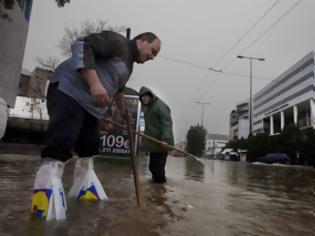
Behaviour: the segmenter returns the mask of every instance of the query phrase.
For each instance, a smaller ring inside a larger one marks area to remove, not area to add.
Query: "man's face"
[[[143,105],[148,105],[150,102],[152,97],[149,95],[144,95],[141,97],[141,101]]]
[[[160,49],[160,41],[161,40],[157,39],[154,40],[150,43],[144,39],[139,39],[141,40],[137,40],[137,46],[139,53],[138,57],[136,58],[136,62],[139,63],[143,63],[149,60],[153,60],[154,57],[159,53]]]

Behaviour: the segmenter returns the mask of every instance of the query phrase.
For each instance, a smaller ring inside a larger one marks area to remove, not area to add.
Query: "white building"
[[[249,104],[248,100],[243,102],[241,102],[236,105],[236,110],[233,110],[230,115],[230,129],[229,140],[234,140],[242,138],[247,138],[249,134],[249,120],[248,116]]]
[[[262,89],[254,96],[253,111],[253,133],[267,132],[271,135],[279,133],[287,125],[294,124],[302,128],[315,127],[315,105],[314,101],[315,97],[314,61],[315,53],[312,51]]]
[[[208,134],[206,140],[206,145],[205,149],[206,151],[206,155],[215,155],[221,152],[222,150],[225,146],[228,141],[228,137],[227,135],[215,134]]]
[[[46,96],[48,84],[48,77],[53,72],[40,68],[35,68],[33,72],[29,72],[25,70],[22,70],[18,87],[17,97],[16,95],[14,107],[10,108],[8,112],[8,120],[7,124],[8,128],[21,129],[30,129],[34,131],[40,131],[47,130],[49,118],[46,105]]]

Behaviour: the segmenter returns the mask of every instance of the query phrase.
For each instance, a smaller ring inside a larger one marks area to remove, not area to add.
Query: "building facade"
[[[238,115],[236,111],[237,110],[232,110],[230,114],[229,125],[229,140],[236,140],[238,137]]]
[[[206,156],[213,156],[221,152],[222,150],[225,146],[228,141],[228,137],[227,135],[215,134],[208,134],[206,140],[206,146],[205,148],[206,152]]]
[[[236,110],[233,110],[230,115],[230,125],[229,140],[236,140],[242,138],[247,138],[249,133],[249,120],[248,116],[249,106],[249,102],[247,101],[243,101],[245,102],[241,102],[236,105]]]
[[[16,129],[25,130],[42,131],[47,130],[48,120],[49,119],[46,104],[46,98],[47,88],[49,83],[48,79],[52,72],[48,70],[36,67],[31,73],[23,69],[19,81],[17,94],[15,102],[14,107],[9,109],[8,125],[8,129]]]
[[[314,101],[315,97],[314,61],[315,53],[312,51],[275,79],[261,90],[254,96],[253,113],[253,133],[255,134],[263,132],[266,132],[272,135],[280,133],[286,125],[290,125],[294,124],[302,129],[311,127],[315,128],[315,105]]]
[[[46,96],[48,86],[49,82],[49,76],[54,72],[42,68],[36,67],[31,73],[24,70],[25,71],[22,70],[17,94],[18,96],[34,98],[45,98]]]
[[[315,80],[314,76],[315,70],[315,53],[312,51],[297,62],[274,80],[254,95],[253,102],[253,134],[266,133],[273,135],[280,133],[286,125],[294,125],[299,127],[302,129],[311,127],[315,129]],[[236,110],[233,110],[230,114],[230,132],[229,139],[232,140],[240,139],[242,137],[247,138],[249,134],[248,105],[248,101],[246,102],[242,102],[236,105]]]

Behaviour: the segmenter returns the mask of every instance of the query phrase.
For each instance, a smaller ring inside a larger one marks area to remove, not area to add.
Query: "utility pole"
[[[197,101],[196,103],[201,105],[201,126],[203,127],[204,112],[204,109],[205,105],[209,105],[211,103],[207,102],[203,102]]]
[[[250,57],[246,56],[238,55],[237,58],[242,59],[248,59],[250,62],[250,90],[249,107],[249,134],[252,134],[253,132],[253,121],[252,117],[253,111],[253,106],[252,89],[252,60],[265,61],[265,58]]]

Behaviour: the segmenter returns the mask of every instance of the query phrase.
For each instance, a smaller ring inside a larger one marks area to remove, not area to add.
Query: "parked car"
[[[223,160],[240,161],[239,154],[232,149],[231,148],[228,148],[224,149],[221,153],[217,154],[217,158]]]
[[[284,164],[288,164],[289,162],[289,158],[287,154],[283,153],[270,153],[262,157],[259,157],[258,160],[259,162],[263,162],[269,164],[277,163]]]

